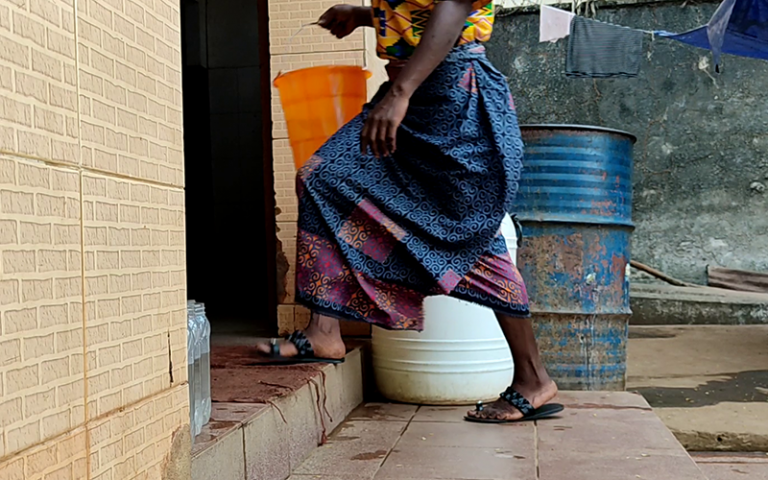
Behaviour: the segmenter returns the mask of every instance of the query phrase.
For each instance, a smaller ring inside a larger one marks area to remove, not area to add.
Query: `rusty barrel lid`
[[[632,166],[633,148],[636,137],[626,132],[602,127],[558,124],[550,125],[521,125],[524,148],[523,170],[513,211],[521,221],[554,222],[632,226],[631,214],[632,206]]]
[[[614,134],[629,137],[632,141],[633,145],[637,141],[637,137],[631,133],[621,130],[598,126],[569,124],[526,124],[519,127],[522,130],[572,130],[591,131]]]

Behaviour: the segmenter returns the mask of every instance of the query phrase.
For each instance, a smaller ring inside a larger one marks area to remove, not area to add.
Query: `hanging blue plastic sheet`
[[[677,34],[663,31],[653,32],[657,35],[679,41],[697,47],[712,50],[715,64],[719,68],[721,53],[768,60],[768,0],[724,0],[713,15],[707,25],[698,28],[687,32]]]

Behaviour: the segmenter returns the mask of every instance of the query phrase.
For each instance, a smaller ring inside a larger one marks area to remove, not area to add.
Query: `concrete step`
[[[677,287],[669,285],[645,284],[632,283],[630,292],[632,313],[630,321],[631,325],[754,325],[759,324],[768,325],[768,294],[734,291],[709,287]]]
[[[211,421],[195,439],[192,454],[192,480],[285,480],[363,400],[362,356],[359,349],[354,349],[348,353],[344,363],[337,365],[327,365],[317,370],[316,374],[300,387],[285,391],[264,403],[231,402],[225,403],[213,402]],[[259,367],[275,369],[281,367]]]
[[[558,419],[507,425],[484,425],[462,421],[466,407],[422,407],[392,404],[368,404],[355,411],[330,438],[328,443],[316,449],[294,473],[290,480],[333,479],[358,480],[444,480],[448,479],[539,480],[633,480],[642,479],[665,480],[706,480],[705,476],[676,439],[662,423],[641,396],[629,393],[581,392],[565,392],[558,399],[568,407]]]

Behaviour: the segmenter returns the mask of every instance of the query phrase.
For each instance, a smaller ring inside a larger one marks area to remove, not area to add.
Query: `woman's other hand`
[[[372,109],[367,118],[361,134],[361,150],[363,155],[367,155],[369,147],[373,155],[380,158],[390,156],[395,152],[397,147],[396,143],[397,131],[407,112],[409,104],[409,96],[395,94],[391,91]]]
[[[344,38],[349,35],[357,28],[361,26],[372,26],[371,12],[369,7],[359,7],[343,4],[332,7],[323,14],[318,21],[318,25],[325,29],[329,30],[333,35],[340,39]]]

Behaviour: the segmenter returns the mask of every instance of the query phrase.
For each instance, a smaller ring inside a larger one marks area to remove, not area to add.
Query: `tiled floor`
[[[485,425],[463,422],[462,417],[466,408],[422,407],[388,404],[368,404],[356,410],[330,438],[327,444],[315,450],[294,473],[290,480],[416,480],[479,480],[483,479],[506,480],[707,480],[704,475],[641,397],[628,393],[581,392],[562,394],[558,400],[568,406],[561,417],[535,423],[507,425]]]

